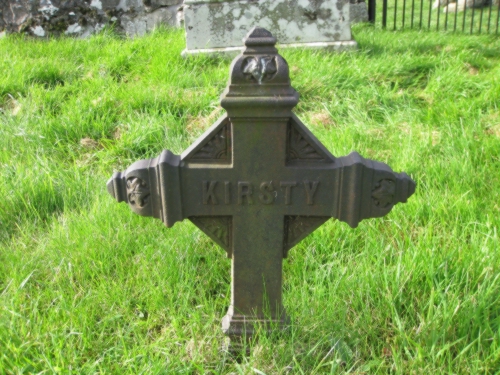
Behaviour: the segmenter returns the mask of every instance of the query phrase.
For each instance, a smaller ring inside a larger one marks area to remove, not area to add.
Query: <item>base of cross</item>
[[[290,326],[291,322],[284,309],[281,311],[279,319],[267,317],[251,317],[239,314],[234,314],[231,306],[222,320],[222,330],[226,337],[222,349],[234,355],[244,353],[242,351],[249,352],[249,345],[253,338],[258,334],[269,334],[277,332],[283,332]]]

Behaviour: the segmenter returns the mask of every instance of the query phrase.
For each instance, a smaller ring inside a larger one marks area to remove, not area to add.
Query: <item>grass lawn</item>
[[[0,374],[483,374],[500,374],[500,38],[411,31],[393,33],[358,24],[353,30],[360,47],[357,52],[338,54],[310,51],[281,51],[290,66],[292,84],[302,96],[295,112],[334,155],[341,156],[355,150],[367,157],[387,162],[396,171],[407,171],[417,183],[417,190],[407,204],[398,204],[386,218],[366,220],[354,231],[345,223],[329,221],[291,251],[284,267],[284,303],[293,324],[287,333],[260,337],[252,345],[252,354],[239,363],[219,350],[223,337],[219,324],[229,305],[230,263],[224,252],[187,221],[167,230],[160,221],[133,214],[125,204],[116,204],[106,191],[106,182],[114,170],[123,170],[135,160],[157,156],[164,148],[179,154],[221,115],[218,99],[227,82],[230,60],[201,58],[182,60],[183,31],[159,30],[143,38],[125,40],[106,32],[87,40],[67,39],[40,41],[11,36],[0,40],[0,331]]]

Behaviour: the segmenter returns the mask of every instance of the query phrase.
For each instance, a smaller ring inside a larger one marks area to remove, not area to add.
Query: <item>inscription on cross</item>
[[[274,47],[276,40],[266,29],[255,27],[244,39],[246,50],[232,62],[229,84],[222,96],[221,105],[228,112],[179,157],[166,149],[158,158],[137,161],[124,172],[115,173],[107,185],[109,193],[119,202],[127,202],[133,211],[140,215],[160,218],[169,228],[176,222],[187,218],[224,249],[232,260],[231,304],[221,326],[228,337],[251,336],[256,322],[263,323],[275,322],[279,327],[286,323],[286,317],[282,302],[282,262],[291,248],[331,217],[345,222],[355,228],[362,219],[385,216],[397,202],[404,202],[414,193],[415,183],[404,173],[394,173],[386,164],[366,159],[354,152],[345,157],[335,158],[291,111],[298,101],[298,94],[290,85],[288,65]]]

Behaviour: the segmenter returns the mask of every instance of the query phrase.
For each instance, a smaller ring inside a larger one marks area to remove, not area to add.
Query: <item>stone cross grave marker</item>
[[[298,94],[290,85],[288,65],[275,48],[276,39],[265,29],[256,27],[247,34],[245,41],[246,49],[232,61],[229,85],[222,95],[221,104],[227,112],[180,156],[165,150],[159,157],[135,162],[124,172],[115,173],[107,184],[108,192],[119,202],[127,202],[132,210],[139,215],[158,217],[169,227],[187,218],[225,250],[232,261],[232,282],[230,307],[222,322],[223,331],[231,338],[250,337],[257,322],[266,326],[283,327],[287,320],[282,302],[282,262],[290,249],[331,217],[344,221],[354,228],[362,219],[385,216],[397,202],[404,202],[415,192],[415,184],[406,173],[395,173],[386,164],[366,159],[354,152],[344,157],[334,157],[290,110],[298,103]]]

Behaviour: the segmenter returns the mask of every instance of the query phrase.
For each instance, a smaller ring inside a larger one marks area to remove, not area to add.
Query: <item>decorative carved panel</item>
[[[285,226],[284,249],[284,258],[286,258],[289,250],[307,236],[329,219],[329,217],[319,217],[297,216],[285,216]]]
[[[231,242],[232,222],[232,218],[229,216],[216,216],[204,217],[198,216],[200,217],[189,217],[190,221],[206,234],[227,252],[229,259],[231,256]]]
[[[195,143],[191,148],[187,150],[188,154],[182,159],[187,161],[209,163],[231,163],[231,124],[227,116],[223,116],[218,122],[200,138],[204,140],[200,143]]]

